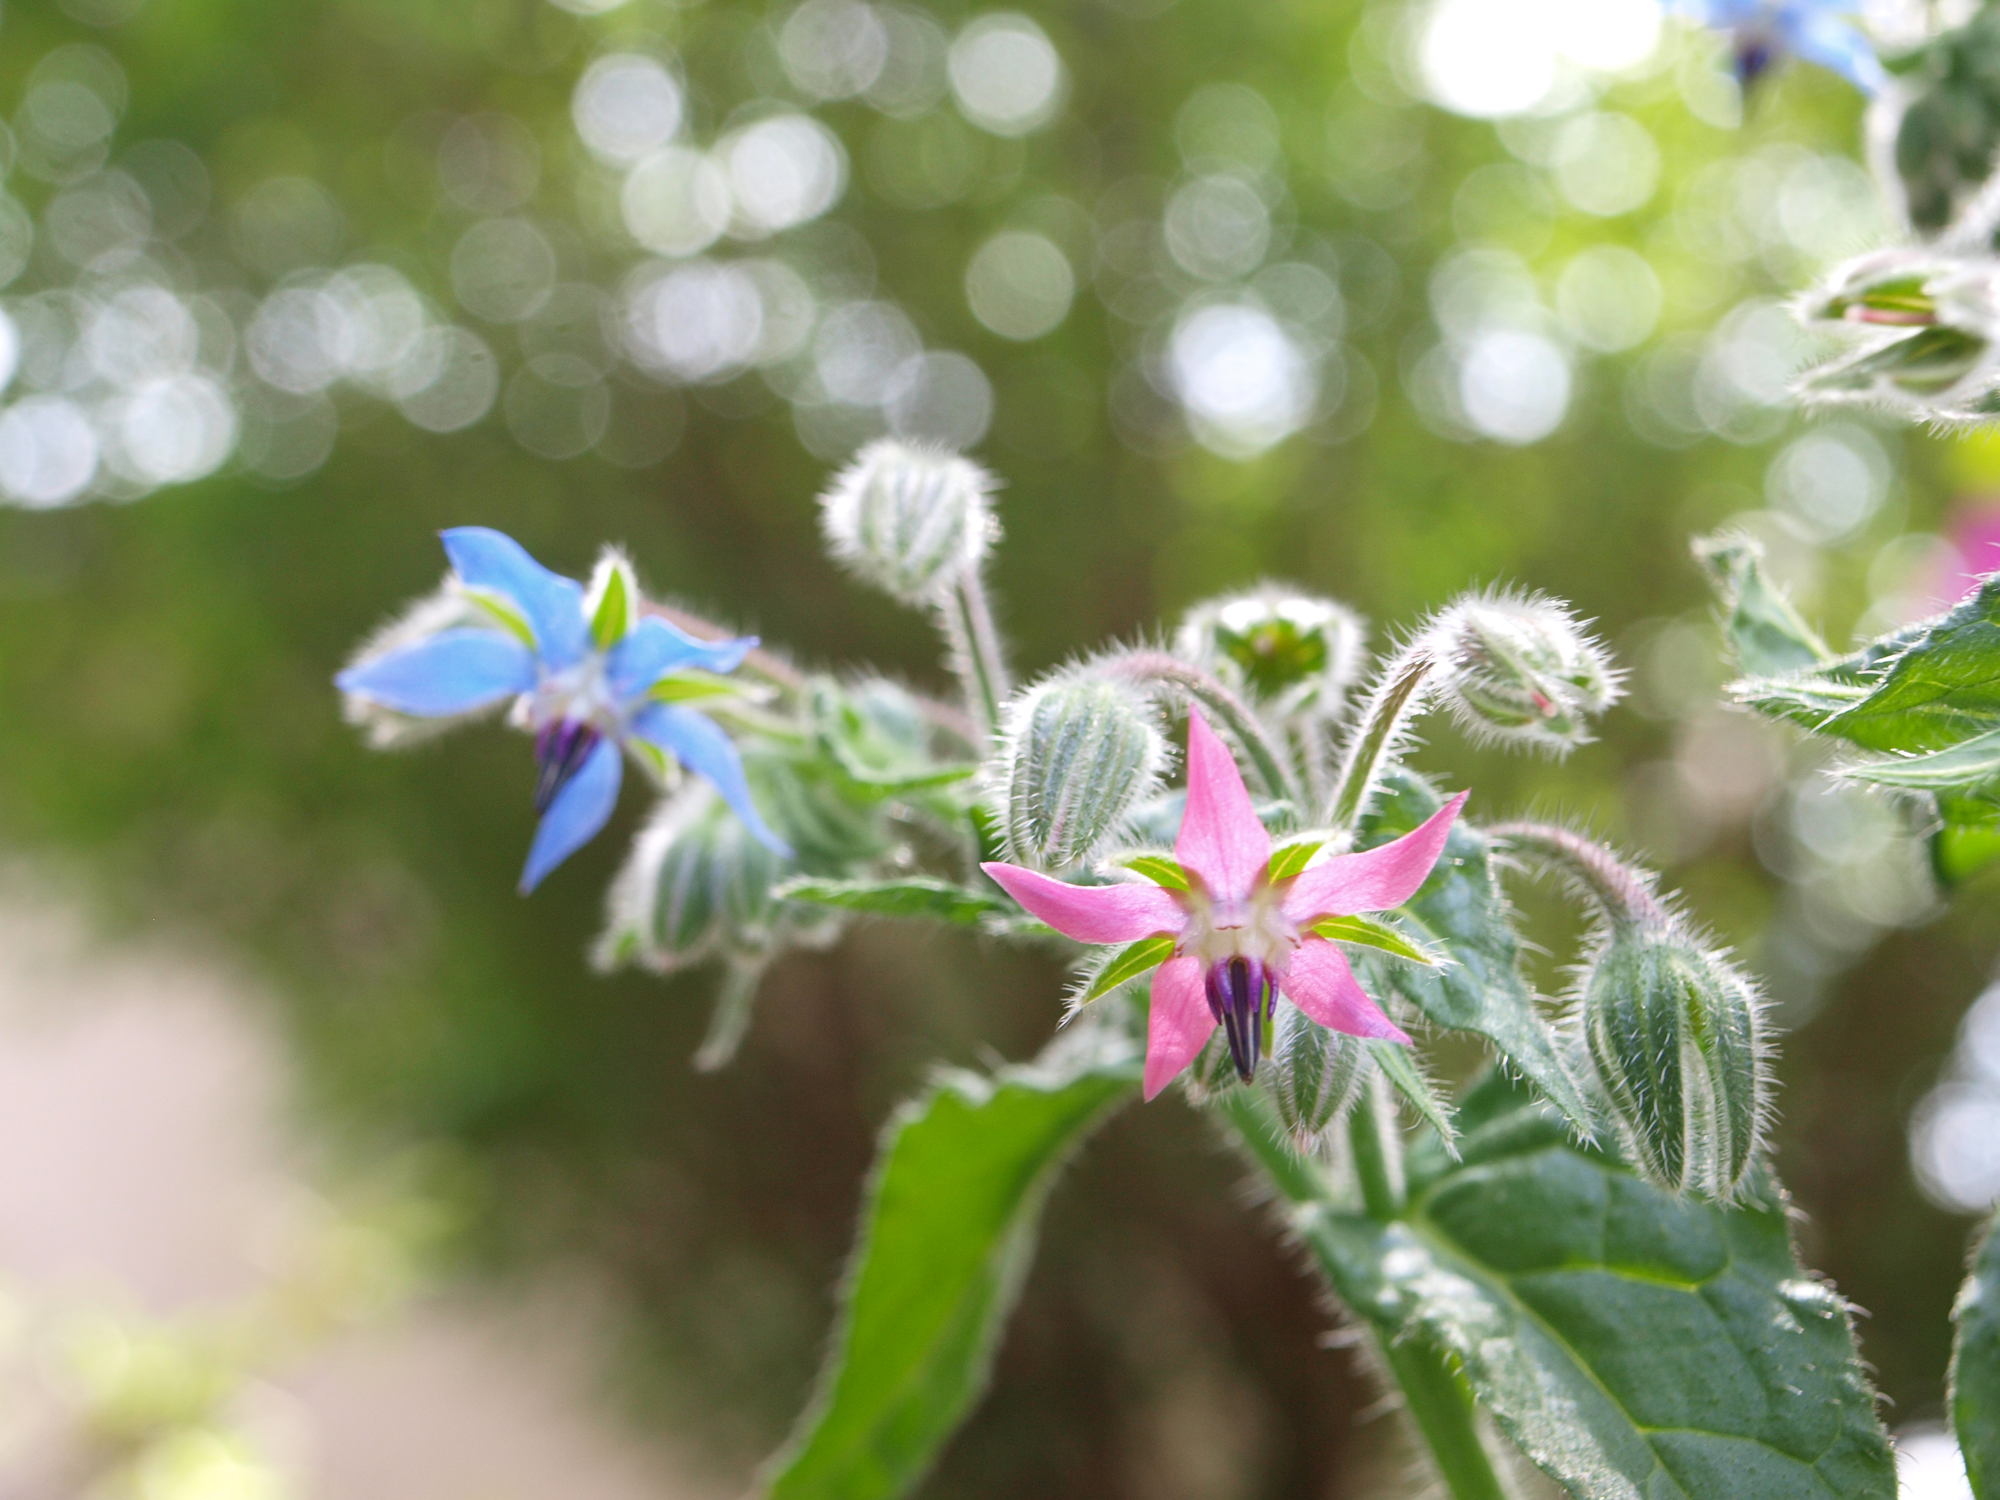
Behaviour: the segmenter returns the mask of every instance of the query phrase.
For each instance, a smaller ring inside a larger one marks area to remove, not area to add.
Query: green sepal
[[[1155,854],[1138,854],[1117,861],[1124,867],[1132,870],[1166,889],[1185,892],[1191,888],[1186,871],[1176,860],[1166,856]]]
[[[1313,839],[1286,845],[1275,851],[1270,860],[1267,878],[1272,883],[1297,876],[1304,870],[1312,858],[1325,843],[1325,839]]]
[[[772,894],[780,899],[887,917],[935,919],[959,925],[979,925],[985,918],[1010,914],[1011,903],[932,877],[915,876],[896,880],[870,881],[799,878],[780,884]]]
[[[1076,999],[1078,1005],[1088,1004],[1114,989],[1156,968],[1172,957],[1176,939],[1168,936],[1157,936],[1136,941],[1119,950],[1099,969]]]
[[[463,591],[465,598],[494,623],[532,650],[539,650],[539,645],[531,625],[523,613],[505,596],[493,591],[466,587]]]
[[[657,701],[668,703],[697,702],[719,698],[749,696],[748,690],[742,683],[697,669],[688,669],[662,678],[648,690],[648,696]]]
[[[1444,955],[1415,943],[1393,927],[1369,917],[1359,915],[1324,916],[1310,924],[1308,930],[1320,937],[1332,941],[1362,945],[1428,966],[1436,966],[1444,962]]]
[[[591,630],[593,641],[599,650],[607,650],[630,633],[634,620],[635,590],[629,568],[622,559],[615,556],[605,559],[602,588],[592,619]]]

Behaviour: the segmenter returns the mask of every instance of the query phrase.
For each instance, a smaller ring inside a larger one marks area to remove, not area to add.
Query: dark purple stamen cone
[[[1777,47],[1768,39],[1754,34],[1743,37],[1737,45],[1735,59],[1735,72],[1740,86],[1746,95],[1777,59]]]
[[[545,725],[537,732],[535,753],[538,766],[538,777],[534,801],[537,814],[544,812],[563,788],[581,768],[600,738],[599,732],[587,723],[565,719]]]
[[[1239,957],[1212,964],[1206,977],[1206,995],[1211,1012],[1225,1030],[1233,1062],[1240,1077],[1246,1082],[1252,1079],[1261,1056],[1265,1015],[1269,1011],[1270,987],[1268,974],[1261,961]]]

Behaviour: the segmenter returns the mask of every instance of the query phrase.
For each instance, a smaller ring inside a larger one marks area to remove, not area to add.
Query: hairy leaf
[[[1455,1137],[1455,1129],[1449,1109],[1415,1061],[1410,1048],[1391,1040],[1371,1039],[1367,1045],[1370,1054],[1385,1077],[1449,1148]]]
[[[1924,627],[1882,668],[1879,681],[1864,698],[1832,715],[1819,728],[1868,749],[1902,753],[1940,751],[2000,728],[2000,579],[1992,579],[1948,613]]]
[[[1573,1145],[1555,1113],[1496,1073],[1474,1091],[1461,1112],[1460,1162],[1431,1147],[1411,1153],[1409,1205],[1386,1222],[1320,1204],[1302,1208],[1295,1221],[1337,1293],[1388,1342],[1414,1337],[1446,1351],[1507,1437],[1577,1500],[1894,1500],[1894,1462],[1855,1349],[1845,1304],[1796,1262],[1781,1192],[1765,1173],[1754,1173],[1744,1204],[1733,1211],[1660,1192],[1605,1155]]]
[[[772,893],[780,899],[884,916],[930,918],[965,925],[976,925],[985,917],[1010,915],[1013,910],[1010,904],[992,896],[930,877],[913,877],[879,882],[811,879],[795,879],[780,886]]]
[[[1697,540],[1694,549],[1727,609],[1723,628],[1742,671],[1755,677],[1786,673],[1824,663],[1833,655],[1780,591],[1773,587],[1763,574],[1756,542],[1745,535],[1720,535]]]
[[[2000,1500],[2000,1215],[1986,1229],[1952,1313],[1957,1330],[1951,1368],[1951,1412],[1975,1500]]]
[[[1495,880],[1484,835],[1460,819],[1453,827],[1442,859],[1403,915],[1415,932],[1455,962],[1431,969],[1358,956],[1371,994],[1397,993],[1439,1026],[1472,1032],[1488,1039],[1582,1130],[1588,1132],[1590,1111],[1567,1066],[1552,1028],[1537,1010],[1533,993],[1519,969],[1519,946],[1505,899]],[[1411,830],[1443,804],[1431,786],[1405,772],[1385,778],[1377,808],[1362,822],[1361,847],[1380,844]]]
[[[772,1500],[882,1500],[905,1493],[922,1475],[985,1387],[1002,1322],[1016,1299],[1031,1260],[1041,1205],[1060,1165],[1102,1118],[1137,1091],[1141,1066],[1128,1041],[1102,1034],[1069,1035],[1036,1064],[1003,1070],[995,1076],[950,1073],[890,1121],[869,1187],[860,1235],[843,1292],[840,1325],[816,1395],[787,1448],[772,1462],[763,1491]]]

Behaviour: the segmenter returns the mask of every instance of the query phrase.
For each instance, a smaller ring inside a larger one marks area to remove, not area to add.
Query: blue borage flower
[[[623,752],[630,752],[657,780],[667,777],[675,760],[709,780],[756,837],[781,856],[791,853],[754,807],[736,746],[711,719],[683,704],[716,686],[691,673],[731,673],[758,642],[754,636],[715,642],[696,640],[659,617],[639,615],[639,594],[628,563],[614,551],[602,558],[588,588],[544,568],[511,538],[489,528],[463,527],[441,533],[454,573],[440,593],[368,645],[335,681],[348,698],[350,718],[371,724],[380,742],[398,738],[409,720],[453,720],[513,701],[512,722],[534,734],[539,771],[534,802],[540,820],[519,884],[524,895],[603,827],[613,811],[621,784]]]
[[[1746,88],[1784,55],[1794,55],[1843,76],[1867,94],[1877,93],[1887,80],[1885,71],[1865,35],[1848,19],[1861,8],[1858,0],[1666,0],[1669,11],[1730,34],[1738,80]]]

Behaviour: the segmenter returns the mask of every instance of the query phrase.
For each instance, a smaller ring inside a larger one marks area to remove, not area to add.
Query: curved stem
[[[974,720],[962,709],[922,695],[911,695],[919,710],[934,727],[955,737],[983,755],[988,745]],[[743,666],[785,692],[801,695],[807,686],[807,675],[782,657],[760,648],[749,652]],[[640,612],[661,617],[697,638],[710,641],[732,638],[739,633],[677,606],[642,599]]]
[[[1107,659],[1099,665],[1103,672],[1151,687],[1164,687],[1183,693],[1214,715],[1244,751],[1268,794],[1301,805],[1294,775],[1253,710],[1220,681],[1199,668],[1163,652],[1137,651]]]
[[[1330,807],[1329,822],[1336,828],[1352,830],[1364,812],[1390,755],[1401,740],[1408,723],[1426,704],[1425,683],[1437,660],[1421,640],[1405,650],[1385,672],[1370,701],[1346,755]]]
[[[1474,1399],[1463,1378],[1431,1343],[1414,1336],[1381,1345],[1383,1358],[1405,1398],[1406,1410],[1429,1448],[1447,1493],[1455,1500],[1508,1500],[1508,1494],[1481,1440],[1476,1423]]]
[[[999,730],[1002,706],[1010,694],[1009,674],[982,580],[975,571],[963,575],[941,607],[943,631],[951,648],[951,667],[964,686],[973,715],[986,734],[982,750],[990,747]]]
[[[1663,924],[1671,918],[1667,910],[1653,893],[1650,876],[1622,862],[1610,848],[1561,826],[1528,821],[1517,821],[1488,828],[1487,837],[1499,848],[1556,873],[1597,904],[1610,921],[1621,926]]]
[[[1401,1196],[1395,1185],[1380,1130],[1380,1122],[1376,1111],[1371,1077],[1370,1086],[1349,1113],[1349,1139],[1365,1210],[1371,1218],[1384,1222],[1394,1219],[1402,1207]]]

